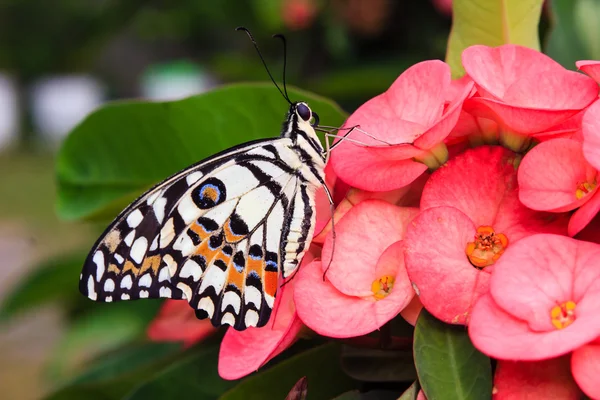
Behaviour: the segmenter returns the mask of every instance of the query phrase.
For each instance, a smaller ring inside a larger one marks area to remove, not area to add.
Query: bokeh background
[[[452,0],[222,0],[215,2],[196,0],[51,0],[3,0],[0,4],[0,399],[37,399],[76,375],[90,355],[127,340],[145,329],[146,320],[133,325],[126,314],[89,324],[87,301],[78,298],[74,270],[101,230],[102,226],[59,220],[55,213],[54,160],[61,142],[71,129],[87,115],[105,102],[124,99],[171,100],[201,93],[225,82],[266,81],[268,77],[248,38],[234,28],[243,25],[253,32],[274,76],[280,81],[283,63],[281,42],[271,38],[272,33],[284,33],[288,39],[287,79],[290,84],[332,98],[349,113],[366,100],[384,91],[405,68],[421,60],[443,58],[451,26]],[[572,70],[575,60],[600,58],[600,0],[555,0],[545,4],[540,30],[544,51]],[[158,307],[154,304],[146,312],[150,318]]]

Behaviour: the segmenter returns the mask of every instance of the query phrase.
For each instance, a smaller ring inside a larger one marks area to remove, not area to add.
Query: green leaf
[[[71,132],[65,141],[58,156],[56,167],[58,186],[57,207],[59,215],[66,219],[114,217],[115,213],[143,191],[155,183],[184,168],[219,151],[253,139],[278,136],[288,108],[287,104],[272,84],[239,84],[222,87],[207,93],[178,101],[153,103],[147,102],[118,102],[110,104],[93,113]],[[320,96],[289,87],[290,98],[306,100],[314,111],[318,113],[323,124],[337,126],[342,124],[346,115],[335,103]]]
[[[498,46],[504,44],[517,44],[539,50],[540,46],[538,34],[538,26],[540,18],[543,0],[453,0],[453,24],[449,39],[446,57],[446,61],[450,66],[454,78],[462,76],[464,72],[461,60],[462,51],[472,45],[480,44],[490,46]]]
[[[202,347],[192,354],[171,365],[131,392],[125,399],[132,400],[173,399],[186,399],[203,400],[216,399],[225,391],[235,385],[236,381],[227,381],[220,378],[217,371],[218,355],[218,347],[214,346],[209,348]]]
[[[146,343],[139,345],[134,345],[116,350],[107,354],[92,364],[90,368],[63,387],[52,394],[47,399],[57,400],[84,399],[120,399],[157,371],[163,369],[172,362],[172,355],[182,356],[179,350],[182,346],[169,343]]]
[[[412,351],[408,350],[376,349],[343,346],[342,353],[342,367],[345,372],[354,379],[367,382],[388,382],[411,381],[416,380],[416,372],[414,367]]]
[[[99,354],[113,350],[138,338],[145,335],[145,330],[149,321],[158,311],[161,301],[145,300],[144,301],[111,303],[97,303],[92,310],[75,320],[59,343],[49,363],[49,373],[54,381],[65,381],[69,380],[80,371],[82,367]]]
[[[100,358],[96,361],[83,373],[71,381],[71,384],[77,384],[106,381],[118,378],[122,375],[144,366],[148,369],[157,367],[159,365],[164,365],[166,359],[180,351],[182,347],[180,343],[157,343],[149,342],[147,343],[129,345],[124,348],[117,349]]]
[[[339,365],[340,346],[336,344],[325,344],[292,357],[268,369],[247,378],[222,396],[219,400],[242,400],[283,399],[288,393],[291,387],[304,375],[307,379],[309,400],[328,399],[350,389],[356,388],[357,383],[344,374]]]
[[[552,0],[551,4],[552,16],[552,29],[547,42],[546,53],[566,68],[575,69],[575,62],[579,60],[595,60],[600,59],[600,27],[598,23],[600,16],[600,0]]]
[[[14,288],[12,290],[0,306],[0,320],[6,319],[11,317],[18,313],[49,302],[58,301],[70,301],[76,299],[81,296],[78,290],[78,279],[83,263],[84,255],[75,254],[47,261],[37,268]]]
[[[446,324],[436,319],[424,309],[418,317],[415,329],[414,344],[414,350],[415,364],[421,386],[428,400],[446,399],[450,398],[459,400],[491,398],[492,390],[491,360],[474,348],[469,338],[465,327]]]

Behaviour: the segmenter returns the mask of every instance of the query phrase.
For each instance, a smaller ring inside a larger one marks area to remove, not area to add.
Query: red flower
[[[496,146],[492,147],[481,147],[465,152],[452,159],[443,167],[434,172],[424,188],[421,200],[421,212],[409,226],[405,240],[406,246],[405,262],[409,276],[425,308],[444,322],[466,324],[472,305],[478,297],[487,292],[489,277],[494,264],[513,243],[528,235],[539,232],[566,233],[566,216],[536,212],[525,207],[519,202],[515,167],[518,163],[518,157],[509,150]]]
[[[430,162],[438,165],[444,162],[447,155],[443,142],[457,122],[463,101],[470,94],[473,87],[473,82],[466,82],[462,90],[448,103],[448,93],[452,91],[449,66],[443,62],[435,60],[422,62],[407,69],[392,85],[386,92],[368,101],[356,110],[345,123],[347,127],[359,125],[360,129],[374,135],[377,140],[359,132],[353,138],[368,146],[361,146],[347,141],[336,148],[332,153],[331,162],[337,175],[351,186],[370,191],[384,191],[396,189],[408,185],[428,169],[424,162]]]
[[[189,306],[188,302],[184,300],[166,300],[159,313],[149,326],[147,333],[150,339],[157,342],[168,341],[182,341],[186,347],[188,347],[203,340],[217,331],[212,325],[210,320],[198,320],[193,311]]]
[[[351,208],[343,218],[336,223],[335,252],[328,271],[327,268],[332,254],[334,238],[330,234],[325,242],[322,254],[323,261],[315,261],[300,270],[296,279],[294,298],[299,316],[306,325],[319,334],[332,337],[352,337],[369,333],[377,329],[397,315],[410,301],[414,295],[404,267],[402,254],[403,250],[402,241],[405,227],[418,211],[411,208],[401,208],[380,200],[366,200]],[[322,280],[326,271],[326,281]]]
[[[558,399],[565,400],[579,400],[582,394],[570,373],[570,365],[568,356],[533,362],[499,361],[498,362],[494,378],[494,385],[493,400],[517,400],[521,399],[536,400]]]
[[[520,165],[518,174],[519,188],[519,198],[524,205],[535,210],[559,212],[570,211],[579,208],[571,217],[568,229],[568,235],[573,236],[584,228],[594,217],[600,209],[600,195],[598,189],[598,171],[585,160],[580,142],[569,139],[552,139],[537,146],[527,153]]]
[[[505,45],[494,48],[479,45],[467,48],[462,55],[462,61],[467,73],[475,82],[480,97],[474,97],[465,102],[465,109],[473,115],[493,119],[501,126],[501,140],[514,150],[521,149],[526,137],[548,130],[572,117],[589,105],[597,98],[599,90],[597,84],[591,79],[579,73],[567,70],[547,56],[534,50],[514,45]]]
[[[510,246],[497,263],[490,282],[490,292],[479,299],[473,310],[469,327],[469,334],[475,346],[489,356],[501,359],[522,360],[540,360],[559,356],[570,352],[600,336],[600,262],[600,245],[551,234],[539,234],[525,238]]]

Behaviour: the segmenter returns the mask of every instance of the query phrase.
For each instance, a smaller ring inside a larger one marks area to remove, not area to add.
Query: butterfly
[[[316,219],[315,210],[315,192],[322,186],[331,198],[324,180],[327,155],[315,131],[320,119],[304,101],[290,102],[284,83],[285,95],[268,72],[272,80],[290,105],[279,137],[252,141],[229,149],[199,162],[168,178],[145,193],[119,214],[95,244],[84,263],[79,286],[81,292],[91,300],[108,302],[146,298],[186,299],[199,319],[209,318],[214,326],[229,325],[237,330],[265,326],[272,312],[279,284],[294,274],[313,237]]]

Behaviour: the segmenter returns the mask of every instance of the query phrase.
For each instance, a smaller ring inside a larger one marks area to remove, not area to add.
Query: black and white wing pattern
[[[289,137],[252,142],[211,157],[167,179],[144,194],[118,216],[94,246],[85,262],[80,279],[80,291],[92,300],[107,302],[143,298],[163,298],[186,299],[199,318],[210,318],[214,326],[228,324],[239,330],[254,326],[264,326],[269,320],[280,279],[290,276],[303,256],[312,237],[315,219],[314,210],[314,194],[316,186],[306,181],[298,170],[303,164],[293,149],[295,145]]]

